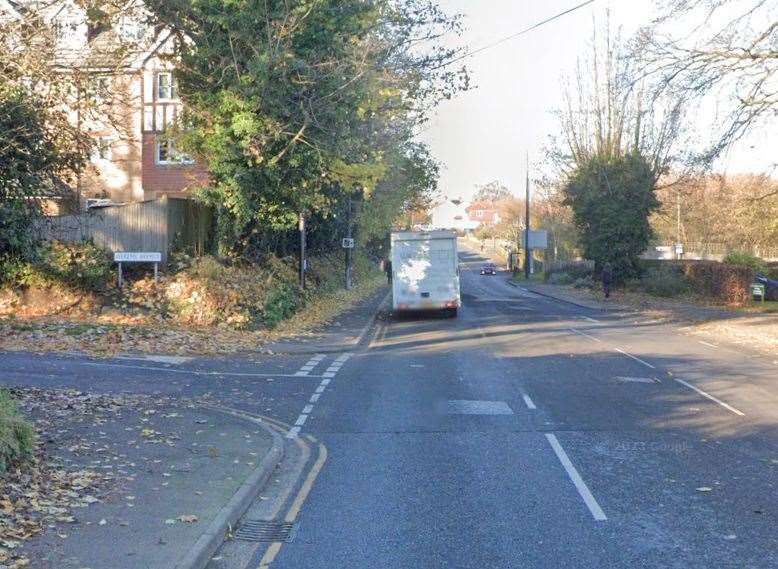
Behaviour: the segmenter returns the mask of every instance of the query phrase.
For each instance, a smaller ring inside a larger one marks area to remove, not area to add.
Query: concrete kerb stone
[[[228,533],[248,509],[264,487],[275,469],[282,459],[284,454],[284,440],[278,432],[270,428],[261,420],[238,412],[210,405],[209,409],[249,422],[265,430],[271,435],[273,442],[270,450],[257,467],[235,493],[228,503],[222,508],[187,554],[175,565],[175,569],[204,569],[223,542]]]

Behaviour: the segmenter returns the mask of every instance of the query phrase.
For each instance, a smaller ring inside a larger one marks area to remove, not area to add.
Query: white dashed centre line
[[[614,350],[652,369],[657,369],[653,365],[615,346]]]
[[[596,521],[606,521],[607,517],[594,497],[586,484],[562,447],[555,435],[546,433],[546,437],[560,462],[589,510]]]
[[[522,394],[522,397],[528,409],[532,410],[536,410],[536,406],[528,394]]]
[[[687,382],[678,378],[673,378],[676,382],[689,388],[706,398],[718,404],[733,413],[740,416],[744,416],[746,414],[728,404],[711,395],[706,392]]]
[[[569,330],[573,333],[580,335],[597,342],[602,343],[600,339],[580,331],[574,328],[569,328]]]

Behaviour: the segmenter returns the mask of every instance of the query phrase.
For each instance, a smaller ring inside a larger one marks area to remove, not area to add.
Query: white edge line
[[[744,416],[746,414],[728,404],[711,395],[691,384],[681,379],[677,378],[672,378],[677,382],[691,389],[706,398],[718,404],[733,413],[740,416]]]
[[[613,349],[624,355],[652,369],[657,369],[653,365],[617,347]]]
[[[326,385],[319,385],[315,391],[315,394],[319,394],[323,393],[326,388]]]
[[[599,343],[603,343],[601,342],[603,341],[595,337],[580,331],[573,328],[569,328],[570,331],[576,334],[581,335]]]
[[[704,341],[698,340],[699,343],[706,346],[713,348],[718,348],[719,346]]]
[[[323,386],[325,386],[329,384],[331,380],[329,380],[331,379],[326,377],[321,381],[320,385]]]
[[[317,403],[321,395],[320,391],[312,395],[309,400],[310,403]]]
[[[322,374],[322,377],[326,378],[330,378],[335,377],[335,373],[331,372],[326,372]]]
[[[309,416],[306,414],[299,415],[299,416],[295,422],[295,426],[303,426]]]
[[[533,401],[532,400],[529,395],[523,393],[522,397],[528,409],[534,410],[537,408]]]
[[[305,406],[302,412],[304,414],[309,414],[311,413],[313,409],[313,405],[309,405],[311,404]]]
[[[593,323],[598,323],[599,325],[600,321],[599,320],[586,316],[581,316],[581,318]]]
[[[606,521],[607,517],[599,505],[586,484],[583,480],[554,434],[545,434],[546,437],[560,462],[575,486],[579,494],[590,511],[595,520],[600,521]]]

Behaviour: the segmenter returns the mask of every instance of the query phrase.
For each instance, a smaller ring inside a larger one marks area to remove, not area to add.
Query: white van
[[[446,310],[451,317],[455,316],[461,303],[457,250],[457,237],[455,232],[439,230],[426,232],[392,232],[391,237],[393,311]]]

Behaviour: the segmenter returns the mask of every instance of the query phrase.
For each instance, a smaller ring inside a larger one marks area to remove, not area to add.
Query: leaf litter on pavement
[[[0,475],[0,568],[15,569],[32,566],[24,551],[26,542],[46,531],[54,532],[60,539],[67,539],[71,530],[81,524],[81,512],[92,505],[109,501],[115,504],[117,495],[122,495],[123,507],[133,507],[136,498],[126,491],[141,468],[164,475],[163,470],[186,472],[190,465],[167,465],[158,459],[150,460],[151,464],[141,464],[139,459],[131,457],[128,450],[162,445],[168,447],[175,446],[180,438],[176,433],[163,433],[163,428],[151,423],[156,419],[174,421],[182,416],[175,406],[196,407],[193,401],[175,401],[167,397],[121,394],[93,394],[71,389],[11,388],[9,390],[24,414],[34,423],[37,433],[34,457],[29,463],[16,466]],[[108,432],[112,428],[126,432],[128,440],[119,443]],[[111,524],[128,525],[125,521],[102,518],[96,525],[103,526]],[[192,514],[183,514],[177,519],[182,523],[194,523],[199,520]]]

